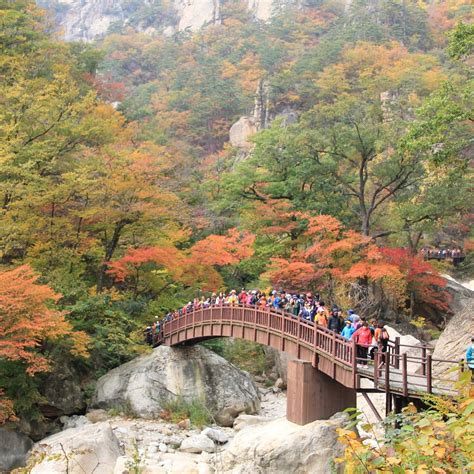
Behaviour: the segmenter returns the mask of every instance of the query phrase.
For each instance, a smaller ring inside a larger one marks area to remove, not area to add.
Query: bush
[[[192,426],[199,428],[212,423],[213,419],[211,414],[205,405],[204,401],[199,399],[195,399],[190,402],[183,399],[184,398],[180,396],[175,399],[167,403],[161,415],[163,419],[170,421],[174,423],[178,423],[186,419],[190,420]]]
[[[470,371],[464,374],[464,387],[461,387],[461,395],[456,399],[447,399],[435,396],[427,397],[425,401],[431,404],[431,410],[420,412],[411,404],[398,415],[393,415],[387,419],[392,428],[387,430],[385,439],[377,441],[377,447],[366,446],[351,428],[355,427],[356,420],[346,428],[338,430],[340,442],[346,446],[344,455],[334,461],[345,465],[345,472],[355,473],[390,472],[397,474],[418,474],[435,472],[439,474],[473,472],[474,468],[474,401],[473,394],[470,390]],[[368,432],[373,428],[368,424],[362,427]]]
[[[246,371],[253,375],[259,375],[265,372],[267,368],[267,364],[266,357],[263,346],[257,343],[237,339],[231,343],[226,345],[224,349],[224,356],[227,360],[241,369]]]

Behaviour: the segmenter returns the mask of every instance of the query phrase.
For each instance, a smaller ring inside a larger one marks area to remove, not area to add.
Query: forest
[[[469,280],[474,276],[472,171],[474,119],[473,43],[472,6],[470,1],[355,0],[348,6],[336,0],[309,0],[302,6],[286,8],[269,22],[254,21],[241,0],[223,1],[220,22],[192,33],[151,36],[129,24],[114,24],[107,35],[94,43],[63,42],[52,26],[52,17],[29,0],[0,1],[0,420],[41,420],[44,384],[50,372],[70,365],[87,393],[89,384],[109,370],[147,350],[143,340],[144,327],[197,296],[213,291],[246,288],[312,290],[345,308],[354,307],[363,315],[410,321],[425,316],[439,330],[450,304],[443,273]],[[423,260],[421,248],[460,248],[466,257],[461,264]],[[255,132],[239,147],[229,141],[229,129],[245,116]],[[157,1],[148,21],[159,21],[164,14]]]

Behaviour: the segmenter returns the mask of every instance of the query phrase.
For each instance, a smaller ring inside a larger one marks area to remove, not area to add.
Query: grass
[[[174,423],[178,423],[186,419],[190,420],[192,426],[199,428],[212,423],[212,416],[202,400],[196,399],[189,402],[183,399],[184,398],[180,396],[166,404],[162,413],[161,417]]]

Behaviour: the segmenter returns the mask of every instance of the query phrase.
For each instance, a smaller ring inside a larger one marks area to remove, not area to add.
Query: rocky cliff
[[[196,31],[206,25],[218,23],[221,21],[221,10],[224,0],[173,0],[169,2],[163,2],[159,0],[144,0],[140,1],[128,0],[37,0],[38,5],[52,12],[58,29],[67,41],[90,41],[103,36],[108,32],[118,31],[123,27],[131,27],[149,34],[163,34],[168,35],[178,31]],[[258,20],[266,21],[290,4],[296,4],[296,0],[248,0],[247,8],[254,18]]]

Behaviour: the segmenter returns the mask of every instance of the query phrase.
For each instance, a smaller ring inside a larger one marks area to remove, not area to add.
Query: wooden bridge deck
[[[319,370],[346,387],[362,390],[360,380],[364,377],[373,381],[375,390],[407,397],[419,397],[426,393],[449,395],[455,394],[453,371],[447,375],[434,375],[432,368],[434,362],[441,362],[447,367],[460,367],[457,361],[434,361],[427,347],[401,346],[398,339],[390,343],[386,357],[387,363],[383,363],[381,354],[377,354],[374,361],[361,360],[356,358],[356,344],[331,331],[326,328],[301,319],[288,313],[277,311],[272,308],[262,308],[250,306],[229,306],[221,305],[193,311],[163,324],[156,342],[171,346],[194,343],[204,340],[219,337],[230,337],[244,339],[266,345],[288,353],[299,359],[306,360]]]

